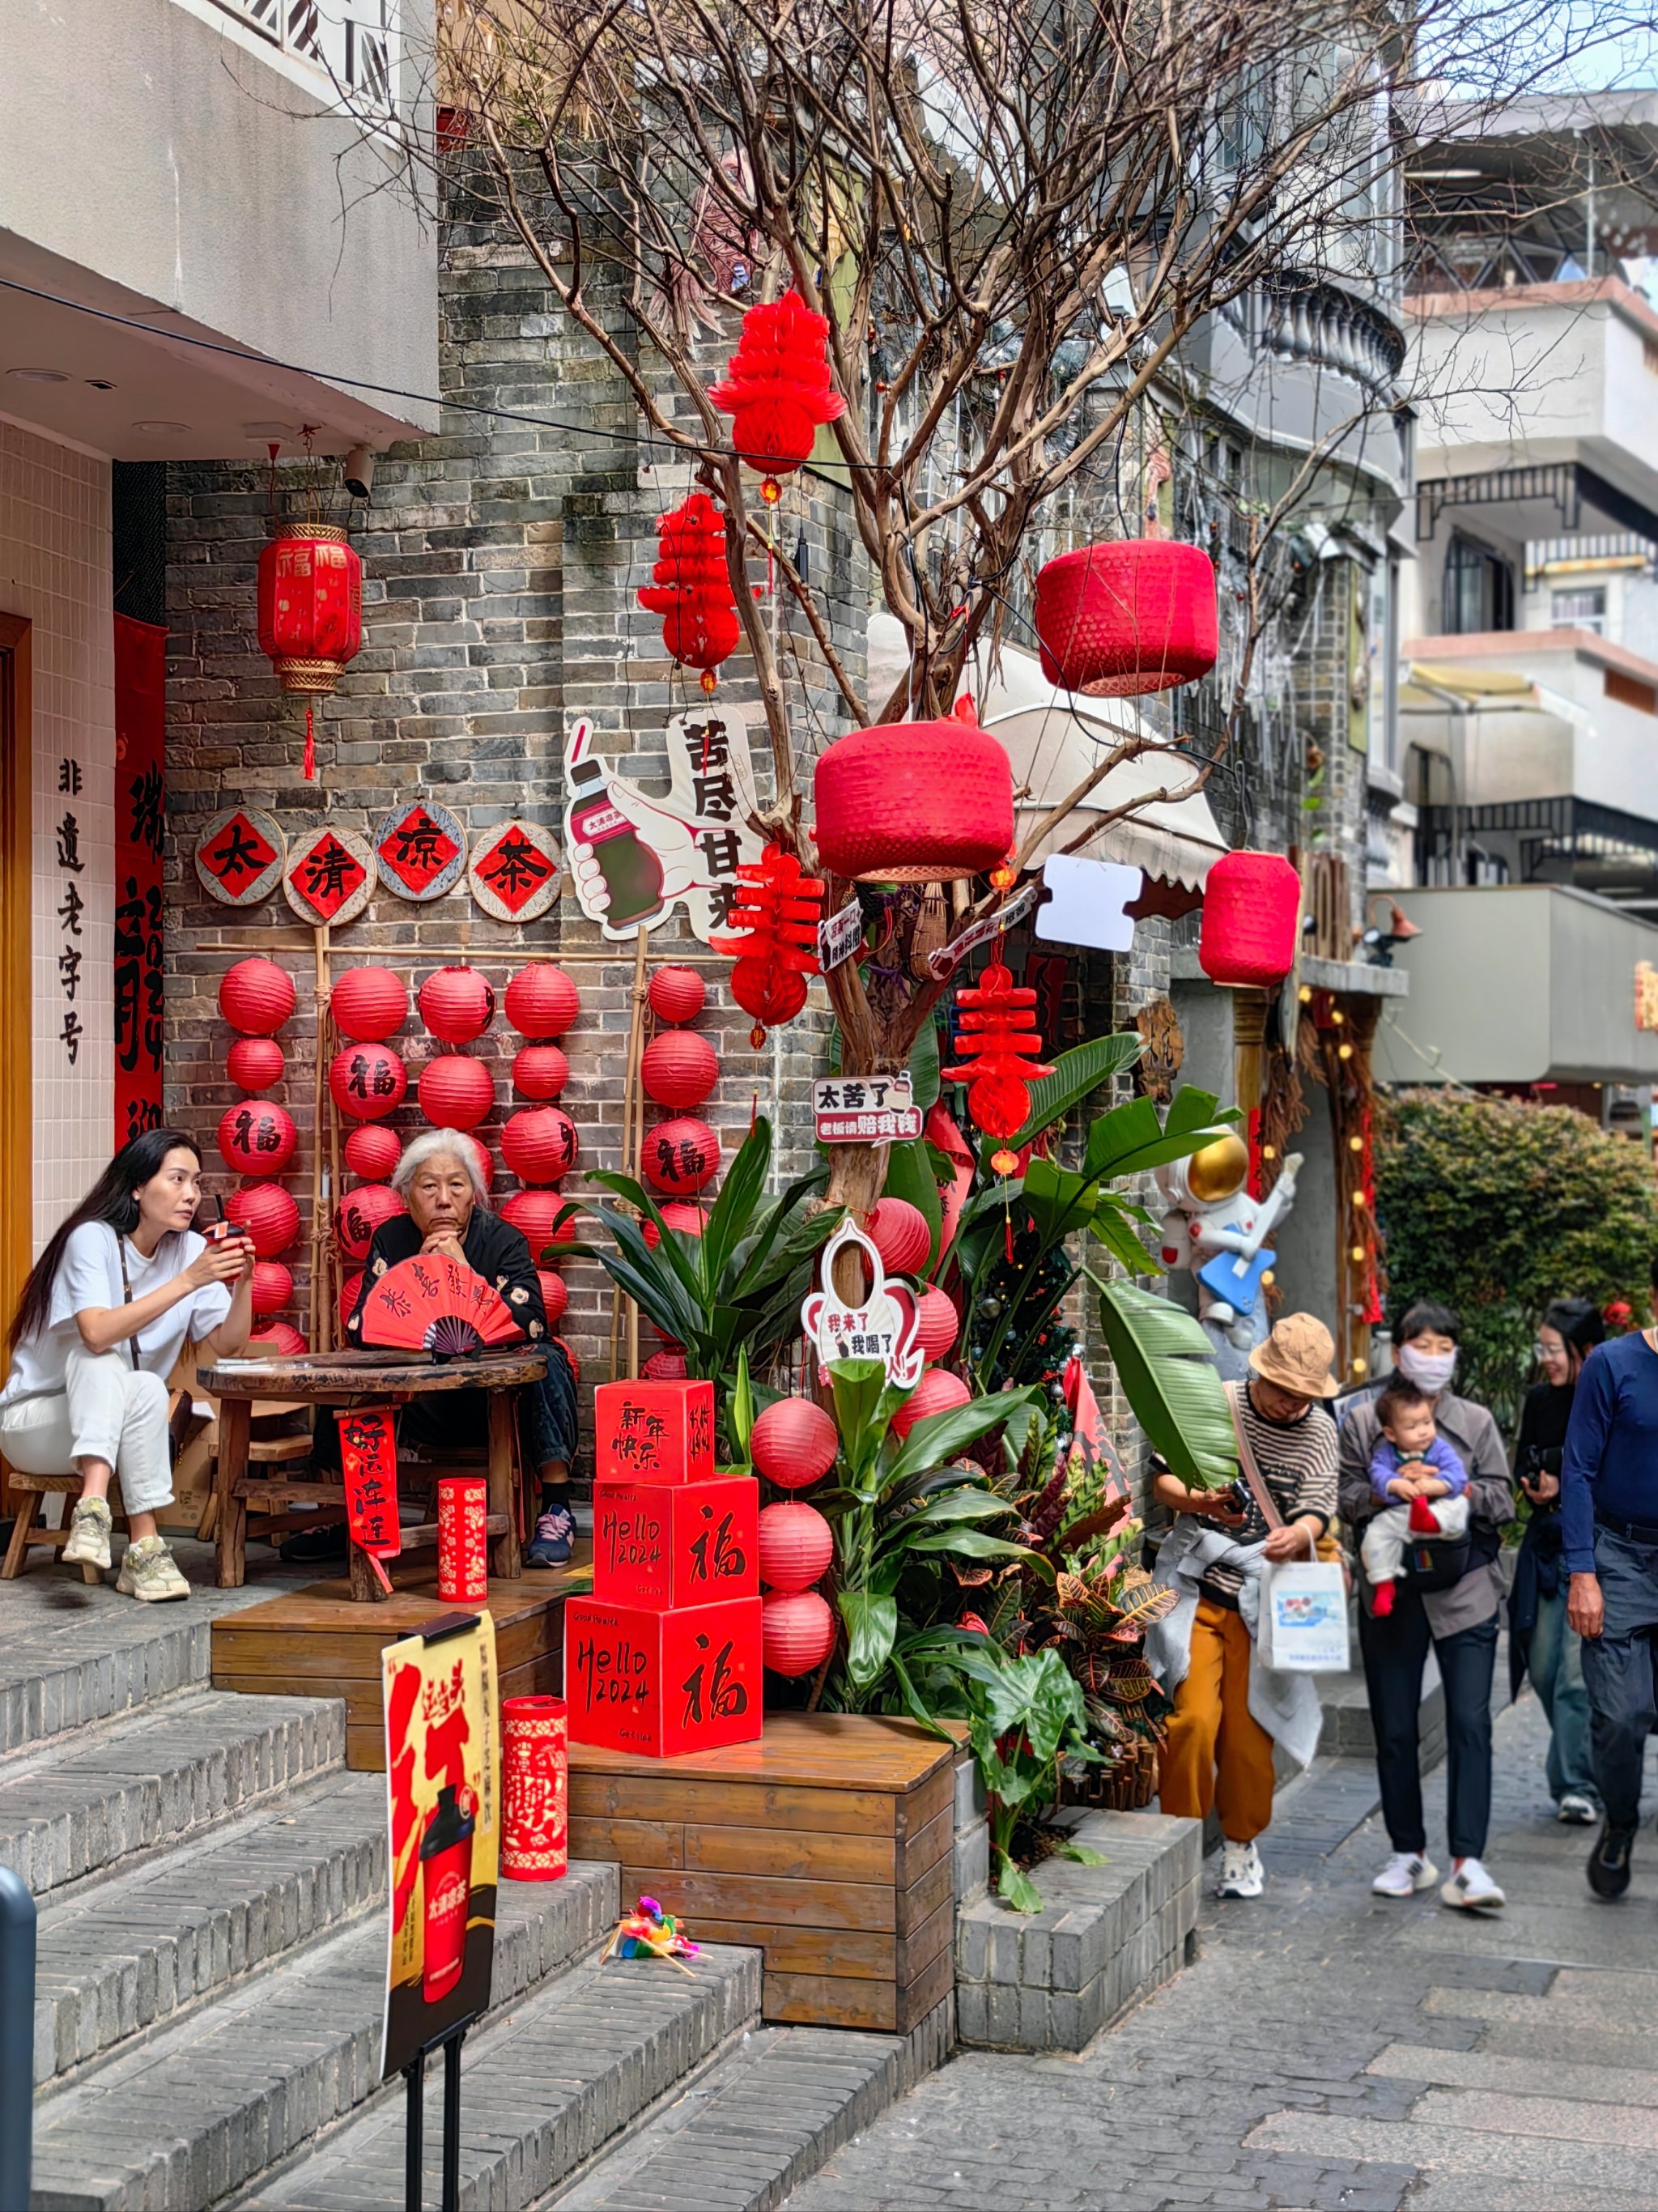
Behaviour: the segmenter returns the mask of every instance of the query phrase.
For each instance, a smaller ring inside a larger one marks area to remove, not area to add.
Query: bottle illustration
[[[664,877],[659,856],[642,841],[634,823],[612,800],[604,763],[591,757],[568,763],[567,831],[571,840],[592,846],[610,896],[606,922],[613,928],[630,927],[656,915],[661,908]]]
[[[423,1923],[423,1998],[428,2004],[441,2002],[459,1983],[464,1968],[470,1897],[472,1841],[477,1822],[469,1803],[465,1808],[458,1801],[456,1784],[444,1784],[420,1849]]]

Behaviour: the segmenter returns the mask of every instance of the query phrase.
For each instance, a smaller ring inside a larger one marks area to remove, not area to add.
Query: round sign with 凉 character
[[[269,896],[282,877],[287,848],[284,836],[271,816],[261,811],[237,805],[214,815],[198,836],[194,856],[197,872],[204,889],[216,902],[234,908],[250,908]]]
[[[374,856],[366,839],[356,832],[326,825],[304,833],[296,840],[284,873],[284,891],[289,905],[308,924],[343,925],[355,920],[367,906],[375,878]]]
[[[381,817],[373,838],[375,860],[381,883],[399,896],[422,903],[440,897],[453,887],[465,869],[467,855],[466,834],[458,817],[447,809],[431,801],[417,800],[397,805]]]
[[[560,853],[550,831],[538,823],[514,820],[477,835],[469,864],[468,879],[476,902],[487,915],[504,922],[527,922],[544,915],[557,897],[560,878]]]

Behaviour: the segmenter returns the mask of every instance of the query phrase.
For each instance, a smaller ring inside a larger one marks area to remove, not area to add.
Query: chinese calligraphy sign
[[[756,1594],[659,1611],[572,1596],[565,1608],[565,1679],[571,1741],[669,1758],[758,1739],[762,1733],[761,1632],[762,1601]]]
[[[284,891],[289,906],[313,927],[321,921],[339,927],[356,918],[367,906],[376,874],[375,858],[366,840],[355,831],[326,825],[297,840],[284,874]]]
[[[889,1282],[877,1249],[848,1217],[823,1248],[818,1262],[821,1287],[807,1297],[801,1309],[804,1331],[822,1364],[828,1364],[837,1359],[871,1358],[883,1361],[893,1387],[909,1389],[920,1379],[926,1358],[919,1340],[919,1320],[915,1293],[902,1280]],[[862,1304],[847,1306],[834,1289],[836,1260],[851,1245],[861,1254],[871,1287]]]
[[[872,1143],[913,1140],[922,1134],[924,1116],[914,1103],[912,1079],[907,1071],[893,1076],[824,1079],[813,1083],[813,1103],[817,1139],[821,1143]]]
[[[208,893],[217,903],[234,908],[251,908],[268,896],[282,878],[287,842],[273,817],[263,811],[235,805],[212,817],[197,839],[194,855],[197,876]]]
[[[595,1395],[596,1474],[608,1480],[658,1484],[679,1484],[705,1480],[713,1474],[714,1385],[708,1381],[623,1382],[600,1386]]]
[[[418,902],[429,902],[447,893],[459,879],[466,863],[466,836],[461,823],[450,811],[433,802],[423,801],[392,809],[379,822],[373,842],[380,882],[399,896]]]
[[[380,1581],[391,1586],[378,1562],[398,1556],[401,1550],[401,1532],[398,1509],[396,1457],[392,1411],[384,1407],[352,1409],[337,1414],[349,1539],[374,1561]]]
[[[525,922],[537,918],[555,902],[560,885],[560,855],[551,832],[539,823],[515,819],[494,830],[483,833],[469,864],[468,879],[475,901],[484,912],[499,921]]]
[[[598,1481],[594,1490],[594,1595],[607,1602],[656,1607],[702,1606],[723,1598],[757,1595],[758,1484],[751,1476],[720,1476],[709,1480],[671,1486],[641,1482]]]
[[[161,1123],[164,1009],[162,859],[164,835],[165,629],[117,614],[114,618],[116,758],[113,787],[115,828],[112,975],[114,1067],[114,1136],[117,1146]],[[72,1066],[77,1051],[81,1019],[74,1002],[81,971],[83,901],[69,858],[78,858],[81,839],[74,807],[82,788],[81,765],[72,759],[60,763],[58,782],[64,809],[56,825],[64,898],[58,911],[63,933],[58,963],[68,1003],[63,1042]]]

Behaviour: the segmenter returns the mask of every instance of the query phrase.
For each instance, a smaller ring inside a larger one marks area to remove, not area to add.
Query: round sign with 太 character
[[[550,830],[537,823],[516,819],[477,835],[469,862],[468,880],[475,901],[485,914],[500,921],[523,923],[537,919],[550,908],[559,894],[561,867],[560,852]]]
[[[214,815],[199,835],[194,855],[196,872],[204,889],[216,902],[234,908],[251,908],[269,896],[282,877],[287,846],[283,834],[271,816],[262,811],[236,805]]]
[[[467,842],[465,829],[454,813],[433,801],[417,800],[398,804],[380,818],[374,836],[374,855],[380,881],[396,895],[416,902],[427,902],[446,895],[459,879],[466,866]]]
[[[344,925],[355,919],[368,905],[376,875],[374,856],[365,838],[358,833],[327,825],[302,834],[295,844],[284,875],[284,892],[290,907],[308,924]]]

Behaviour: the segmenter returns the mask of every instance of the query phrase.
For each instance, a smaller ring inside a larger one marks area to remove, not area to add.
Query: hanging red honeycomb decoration
[[[361,562],[343,527],[317,524],[284,530],[262,550],[258,566],[258,634],[260,648],[271,660],[282,690],[307,696],[304,775],[308,781],[316,777],[312,697],[333,694],[347,665],[360,650],[361,641]]]
[[[799,861],[774,844],[766,846],[759,863],[739,866],[735,873],[743,888],[729,918],[742,936],[709,939],[714,950],[735,960],[731,988],[736,1002],[756,1018],[750,1041],[757,1050],[765,1042],[765,1030],[793,1018],[805,1004],[807,977],[822,972],[816,949],[824,881],[804,876]]]
[[[828,319],[811,312],[793,288],[776,301],[758,303],[745,313],[738,349],[731,357],[726,380],[709,388],[714,404],[733,416],[732,443],[743,461],[762,474],[762,499],[772,505],[780,495],[776,477],[793,471],[811,456],[817,428],[844,413],[846,400],[832,389],[827,349]]]
[[[640,606],[663,617],[663,642],[670,656],[681,665],[700,669],[702,690],[711,695],[717,687],[716,670],[738,646],[740,625],[726,562],[726,534],[724,519],[705,493],[697,492],[659,522],[659,551],[651,584],[637,592]]]
[[[946,1071],[946,1079],[967,1082],[969,1112],[979,1130],[1006,1141],[1018,1133],[1030,1115],[1029,1083],[1054,1073],[1036,1059],[1043,1046],[1035,1022],[1035,990],[1016,986],[1011,973],[997,957],[974,987],[961,988],[955,995],[963,1017],[958,1048],[963,1064]],[[1012,1172],[1017,1156],[1005,1145],[993,1155],[991,1164],[1000,1176]]]

